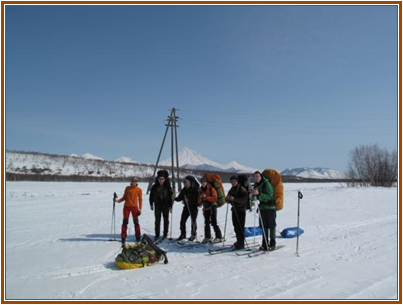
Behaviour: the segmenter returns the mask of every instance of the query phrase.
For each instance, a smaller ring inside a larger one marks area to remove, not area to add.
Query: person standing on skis
[[[149,200],[151,210],[154,211],[155,217],[155,241],[160,237],[160,233],[161,215],[163,216],[163,239],[167,238],[169,226],[169,212],[172,211],[172,197],[173,193],[171,185],[169,181],[168,174],[167,170],[158,171],[156,180],[154,184],[151,189]]]
[[[123,197],[119,199],[115,198],[115,202],[119,203],[124,201],[125,202],[123,210],[123,221],[121,235],[122,246],[124,247],[127,236],[127,227],[129,220],[130,214],[132,214],[133,220],[135,227],[135,233],[136,241],[138,242],[140,241],[141,233],[140,226],[138,218],[141,214],[142,204],[142,189],[138,185],[138,177],[132,177],[130,186],[126,187]]]
[[[234,244],[234,249],[243,249],[245,241],[244,233],[244,229],[246,217],[246,205],[248,198],[248,193],[246,189],[238,183],[238,178],[235,176],[231,176],[230,181],[232,186],[225,200],[232,205],[231,212],[232,210],[232,220],[237,240]]]
[[[204,234],[205,232],[205,237],[202,242],[204,244],[210,242],[217,243],[221,242],[222,238],[221,231],[217,223],[217,203],[218,197],[217,192],[205,178],[201,178],[201,184],[202,184],[200,189],[201,199],[203,206],[203,213],[205,220],[205,227]],[[214,229],[215,233],[215,238],[216,239],[212,240],[211,235],[211,230],[210,225],[212,225]]]
[[[258,170],[254,174],[255,183],[253,187],[252,194],[254,197],[260,201],[259,206],[260,220],[259,218],[260,225],[263,229],[261,250],[270,251],[275,250],[276,242],[276,210],[273,187],[269,181]],[[270,241],[268,245],[268,243],[270,237]]]
[[[186,222],[190,215],[192,223],[191,228],[191,235],[188,241],[195,241],[197,234],[197,224],[198,206],[200,205],[199,194],[199,186],[196,180],[193,176],[187,176],[185,179],[184,187],[178,196],[179,197],[174,197],[174,195],[171,197],[176,201],[183,201],[184,205],[181,217],[180,223],[180,227],[181,233],[177,241],[179,241],[186,238]]]

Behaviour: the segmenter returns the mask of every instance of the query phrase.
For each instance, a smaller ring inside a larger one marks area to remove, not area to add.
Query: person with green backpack
[[[262,245],[260,248],[261,250],[270,251],[275,250],[276,242],[276,207],[275,203],[273,186],[271,184],[259,171],[254,172],[254,177],[255,183],[252,192],[256,199],[260,201],[259,207],[260,219],[260,224],[263,230],[262,239]],[[270,242],[268,245],[269,238],[270,236]]]

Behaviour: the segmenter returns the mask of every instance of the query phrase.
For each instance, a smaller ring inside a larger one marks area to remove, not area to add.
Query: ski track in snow
[[[174,243],[164,242],[159,245],[168,251],[169,264],[165,265],[161,262],[149,267],[133,270],[119,270],[114,264],[114,259],[121,250],[119,241],[109,242],[111,227],[112,197],[114,190],[121,196],[127,183],[49,183],[7,182],[6,205],[6,299],[215,299],[392,299],[397,297],[397,221],[396,188],[347,188],[339,184],[285,184],[285,198],[284,209],[277,214],[277,231],[296,225],[297,191],[301,189],[305,197],[301,201],[301,226],[306,232],[300,237],[299,258],[296,254],[296,239],[277,239],[277,244],[286,246],[274,252],[251,258],[247,256],[240,257],[231,252],[215,255],[208,254],[207,249],[222,245],[211,245],[194,248],[179,248]],[[149,211],[148,196],[144,195],[143,210],[140,220],[143,232],[153,236],[154,224],[153,212]],[[179,222],[183,204],[175,203],[173,215],[173,237],[179,236]],[[229,245],[236,241],[229,211],[225,244]],[[122,204],[116,204],[116,234],[112,237],[119,238],[122,215]],[[203,218],[200,210],[197,221],[199,241],[203,238]],[[226,207],[219,210],[218,223],[223,232],[224,227]],[[253,226],[257,213],[247,212],[246,226]],[[133,243],[134,228],[130,218],[128,243]],[[190,219],[187,223],[188,235],[190,231]],[[144,194],[147,184],[141,184]],[[255,241],[261,242],[260,235]]]

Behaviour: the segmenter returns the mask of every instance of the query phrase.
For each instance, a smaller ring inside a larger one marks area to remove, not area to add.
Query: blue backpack
[[[283,238],[292,238],[297,237],[297,236],[298,231],[300,236],[301,235],[304,233],[304,230],[300,228],[299,227],[299,232],[297,227],[290,227],[285,229],[280,233]]]

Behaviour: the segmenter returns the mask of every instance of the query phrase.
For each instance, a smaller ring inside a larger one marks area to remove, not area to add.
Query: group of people
[[[201,178],[201,187],[193,176],[186,176],[184,183],[184,187],[178,196],[174,195],[167,170],[160,170],[158,174],[156,180],[151,189],[149,198],[150,208],[155,214],[155,241],[160,238],[160,233],[161,218],[163,218],[163,227],[162,238],[166,238],[169,231],[169,215],[172,211],[173,203],[182,201],[184,205],[181,216],[179,241],[186,238],[186,223],[189,217],[191,218],[191,233],[188,241],[194,241],[197,236],[197,219],[199,207],[202,207],[204,219],[204,238],[202,243],[217,243],[222,241],[223,236],[217,222],[218,204],[217,190],[205,178]],[[257,170],[253,175],[255,183],[251,192],[252,200],[259,200],[258,212],[260,225],[263,229],[261,250],[274,250],[276,245],[276,208],[273,187],[268,179]],[[239,183],[237,176],[231,176],[230,181],[232,186],[225,199],[227,203],[231,205],[232,221],[236,237],[236,241],[233,246],[236,250],[245,248],[245,239],[244,232],[247,203],[249,199],[249,191]],[[121,237],[124,246],[127,236],[127,230],[130,214],[132,214],[135,231],[136,240],[140,241],[141,231],[138,217],[142,214],[142,191],[138,184],[138,178],[132,177],[130,186],[126,187],[123,197],[114,201],[119,202],[125,202],[123,210],[123,219]],[[216,237],[213,239],[211,233],[211,225]]]

